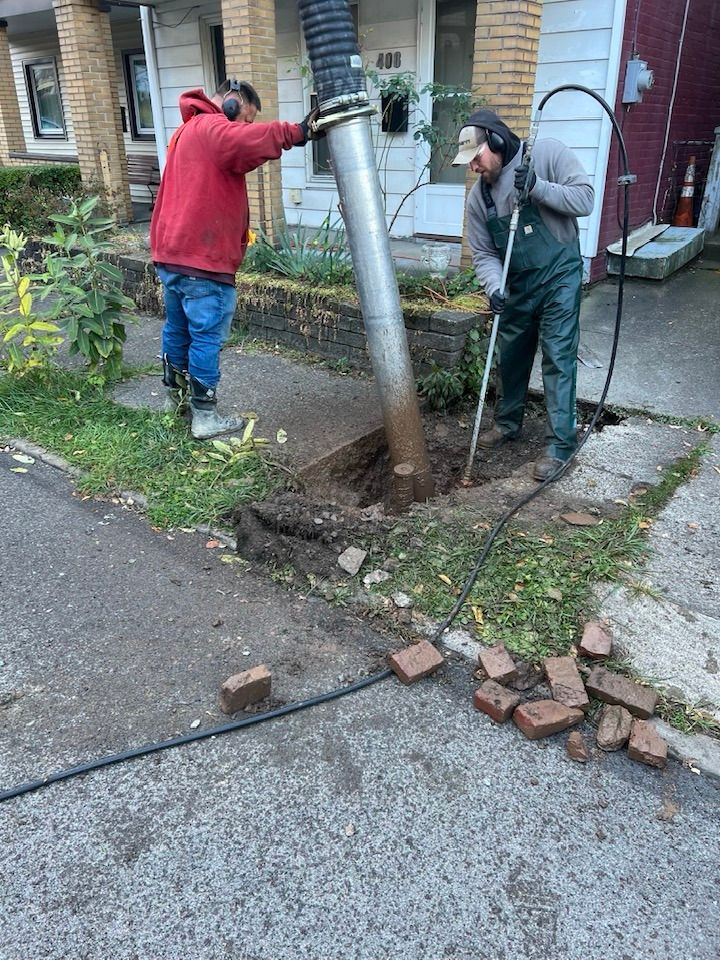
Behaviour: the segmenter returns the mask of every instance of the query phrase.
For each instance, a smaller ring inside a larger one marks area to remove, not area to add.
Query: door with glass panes
[[[421,87],[431,82],[471,88],[476,14],[476,0],[419,0],[418,75]],[[452,149],[431,152],[425,143],[419,143],[416,156],[416,172],[424,184],[415,192],[415,234],[459,239],[462,234],[465,192],[464,188],[466,167],[451,167]],[[433,107],[429,94],[425,94],[419,106],[425,117],[432,117],[433,126],[452,138],[457,138],[457,124],[448,105],[437,104]]]

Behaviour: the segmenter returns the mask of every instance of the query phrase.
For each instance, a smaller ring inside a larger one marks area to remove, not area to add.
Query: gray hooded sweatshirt
[[[589,177],[573,152],[559,141],[552,139],[537,140],[533,149],[534,169],[537,180],[530,194],[530,201],[535,206],[552,235],[561,243],[570,243],[578,238],[577,217],[590,215],[594,204],[594,192]],[[487,228],[487,211],[478,180],[469,193],[466,210],[466,228],[476,274],[489,297],[500,288],[503,263]],[[515,170],[522,164],[523,150],[522,144],[502,168],[498,180],[490,186],[498,217],[510,216],[517,194],[513,184]],[[502,122],[482,124],[504,136],[508,128]],[[521,237],[516,237],[516,242],[522,242]]]

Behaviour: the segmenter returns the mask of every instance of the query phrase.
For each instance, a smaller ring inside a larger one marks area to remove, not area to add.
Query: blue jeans
[[[157,272],[163,285],[166,315],[162,336],[162,349],[174,367],[183,371],[187,370],[191,376],[209,388],[215,388],[220,380],[219,357],[221,349],[229,335],[236,304],[237,294],[234,286],[203,278],[195,278],[168,271],[162,267],[157,267]]]

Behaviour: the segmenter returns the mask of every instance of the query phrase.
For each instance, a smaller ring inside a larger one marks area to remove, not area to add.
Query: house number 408
[[[393,68],[398,69],[401,65],[401,51],[379,53],[376,62],[376,67],[379,69],[389,69]]]

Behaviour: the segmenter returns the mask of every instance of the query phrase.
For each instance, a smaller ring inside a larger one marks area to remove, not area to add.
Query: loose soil
[[[346,578],[336,559],[346,548],[371,539],[383,539],[399,519],[393,500],[388,456],[383,434],[379,433],[344,451],[332,462],[324,463],[308,476],[301,490],[280,493],[264,501],[241,507],[234,516],[238,552],[249,561],[266,565],[277,570],[290,569],[304,579],[308,576],[331,581]],[[467,404],[448,413],[425,412],[423,420],[429,455],[436,484],[436,497],[428,509],[445,509],[446,495],[462,490],[475,414],[475,405]],[[478,448],[473,475],[473,487],[479,488],[512,476],[541,455],[544,448],[545,414],[542,404],[532,401],[528,405],[522,435],[517,439],[491,451]]]

